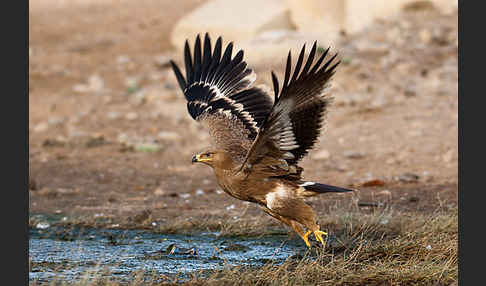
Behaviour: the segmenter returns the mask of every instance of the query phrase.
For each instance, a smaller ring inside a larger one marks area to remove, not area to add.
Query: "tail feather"
[[[299,185],[299,186],[304,188],[306,191],[310,191],[316,193],[320,193],[339,192],[337,193],[346,192],[351,192],[355,190],[343,188],[335,186],[324,184],[312,182],[305,182]]]

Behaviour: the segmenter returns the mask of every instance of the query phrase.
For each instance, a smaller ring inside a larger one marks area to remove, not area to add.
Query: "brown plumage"
[[[257,203],[267,213],[291,227],[305,242],[309,247],[308,235],[312,233],[318,241],[325,245],[320,228],[316,222],[314,210],[304,202],[304,198],[328,192],[347,192],[352,190],[323,184],[305,181],[300,177],[303,170],[298,163],[314,145],[324,124],[327,109],[333,99],[327,92],[328,83],[339,62],[333,64],[336,55],[324,62],[329,49],[325,50],[316,63],[312,64],[317,51],[316,43],[314,43],[304,64],[305,44],[300,53],[293,73],[291,73],[291,53],[288,54],[284,80],[281,90],[276,75],[272,72],[274,98],[261,89],[251,86],[256,76],[243,60],[243,50],[232,57],[233,44],[229,43],[222,55],[222,38],[218,37],[213,50],[207,33],[202,48],[200,36],[196,38],[192,57],[187,40],[184,49],[186,74],[185,78],[176,64],[171,61],[174,72],[187,101],[188,112],[197,121],[203,124],[210,132],[212,143],[212,150],[193,156],[192,162],[200,162],[213,167],[218,183],[225,192],[238,199]]]

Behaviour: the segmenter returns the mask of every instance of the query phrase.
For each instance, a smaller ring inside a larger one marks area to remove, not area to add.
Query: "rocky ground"
[[[29,212],[34,213],[53,213],[88,222],[102,218],[111,224],[152,227],[205,218],[217,221],[232,221],[236,224],[258,219],[270,225],[275,222],[255,206],[229,197],[218,188],[211,170],[207,167],[189,163],[193,154],[202,150],[209,144],[208,135],[187,113],[184,99],[168,63],[169,58],[182,62],[182,53],[173,49],[168,40],[171,29],[177,19],[198,5],[198,0],[169,1],[115,2],[106,0],[94,3],[52,6],[41,4],[31,5],[29,27],[29,157],[30,171]],[[457,206],[458,178],[458,133],[457,12],[445,15],[427,7],[418,10],[404,11],[395,19],[378,21],[358,35],[344,35],[332,46],[332,52],[339,52],[342,62],[333,80],[334,106],[330,109],[328,125],[317,146],[302,163],[305,178],[334,185],[356,187],[359,191],[353,194],[325,195],[309,200],[322,219],[335,208],[358,209],[390,207],[401,211],[428,213]],[[257,65],[252,67],[258,75],[257,83],[271,86],[270,69],[282,76],[285,54],[282,60],[271,65]]]

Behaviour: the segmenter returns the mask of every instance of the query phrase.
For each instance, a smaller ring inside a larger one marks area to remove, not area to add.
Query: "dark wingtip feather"
[[[317,48],[317,41],[315,41],[312,47],[308,57],[307,60],[306,64],[303,69],[301,74],[300,77],[301,78],[305,76],[306,76],[308,71],[311,66],[314,59]]]
[[[330,62],[334,62],[332,61],[337,57],[337,53],[331,57],[319,70],[318,72],[325,71],[327,71],[327,67],[332,63]]]
[[[184,91],[184,88],[185,90],[187,84],[180,70],[176,64],[171,60],[170,59],[170,63],[174,72],[178,82],[182,90]]]
[[[285,75],[284,82],[282,87],[282,91],[287,87],[289,82],[291,69],[291,52],[290,49],[288,55],[287,59]]]
[[[191,54],[188,40],[186,40],[185,43],[184,51],[184,55],[186,74],[186,78],[188,82],[192,82],[192,75],[193,71],[192,58]]]
[[[203,61],[203,67],[207,68],[209,66],[210,60],[212,56],[211,45],[211,41],[208,34],[206,32],[204,42]]]
[[[274,90],[274,104],[276,104],[278,100],[279,89],[279,85],[278,80],[274,72],[272,70],[271,75],[272,75],[272,79]]]
[[[230,42],[226,47],[226,48],[222,57],[220,63],[216,68],[215,72],[214,73],[214,80],[217,81],[224,75],[221,71],[230,63],[231,59],[233,46],[233,42]]]
[[[217,67],[220,63],[221,57],[222,43],[222,39],[220,35],[216,41],[214,48],[214,50],[209,68],[208,69],[208,76],[207,80],[211,82],[214,78],[216,73],[215,72],[217,68]]]
[[[201,72],[202,66],[201,57],[202,59],[201,50],[201,41],[199,33],[196,37],[196,39],[194,47],[194,64],[193,62],[194,68],[194,81],[200,81]]]
[[[225,64],[229,63],[231,59],[233,47],[233,42],[230,42],[227,46],[223,55],[221,62]]]
[[[306,44],[304,44],[299,55],[297,63],[295,67],[293,75],[291,80],[290,81],[290,82],[294,82],[296,80],[301,68],[304,56]]]
[[[328,53],[330,49],[330,47],[328,47],[322,54],[321,56],[316,63],[309,73],[312,74],[316,72],[320,66],[320,65]]]
[[[222,44],[222,40],[221,36],[217,38],[214,49],[213,56],[217,61],[215,61],[219,63],[219,61],[221,57]]]
[[[334,65],[329,68],[329,71],[334,71],[334,70],[341,62],[341,60],[338,60]]]
[[[233,59],[234,65],[238,64],[242,61],[244,56],[244,52],[243,50],[239,50]]]

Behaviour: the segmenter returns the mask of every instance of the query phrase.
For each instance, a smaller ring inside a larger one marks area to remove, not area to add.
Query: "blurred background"
[[[337,185],[358,187],[360,191],[352,199],[378,198],[393,202],[398,208],[430,210],[445,200],[452,205],[457,204],[458,145],[457,2],[448,0],[424,1],[399,0],[391,1],[295,1],[283,1],[117,0],[31,0],[29,20],[29,118],[30,212],[57,213],[88,218],[103,217],[122,223],[127,217],[151,227],[153,222],[163,223],[179,216],[189,218],[204,215],[248,219],[267,216],[254,206],[232,199],[221,192],[209,168],[189,163],[193,154],[202,150],[209,144],[208,135],[187,113],[184,99],[169,65],[169,59],[183,63],[182,47],[186,38],[193,45],[195,34],[209,32],[214,42],[222,34],[224,45],[233,40],[236,47],[244,49],[247,62],[257,73],[257,83],[271,86],[270,71],[274,70],[281,79],[287,53],[290,48],[295,59],[304,42],[309,48],[317,39],[320,53],[330,45],[332,54],[338,53],[341,60],[331,86],[336,100],[329,112],[329,122],[316,147],[302,163],[306,179]],[[326,199],[310,199],[319,211],[325,213],[329,207],[343,200],[350,202],[350,196],[329,195]]]

